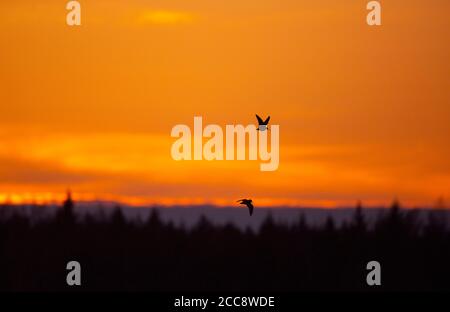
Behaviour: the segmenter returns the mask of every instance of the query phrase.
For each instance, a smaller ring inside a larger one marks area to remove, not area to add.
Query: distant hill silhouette
[[[332,217],[337,227],[349,222],[353,219],[355,207],[329,209],[312,207],[259,207],[250,219],[247,207],[220,207],[209,205],[197,205],[153,207],[143,206],[137,207],[111,202],[78,202],[72,208],[72,213],[82,219],[85,215],[90,214],[92,218],[106,219],[115,207],[120,207],[125,218],[129,221],[145,221],[154,209],[158,210],[161,222],[172,222],[175,226],[182,225],[189,229],[195,226],[201,217],[205,216],[211,224],[221,226],[230,223],[242,230],[249,227],[256,232],[270,213],[277,223],[291,225],[295,224],[300,216],[304,218],[306,223],[311,226],[320,226],[324,224],[328,217]],[[52,218],[62,207],[54,205],[22,205],[13,207],[14,211],[29,217],[31,222],[47,218]],[[443,208],[436,209],[426,208],[415,208],[414,212],[420,222],[428,222],[430,211],[440,211],[440,217],[445,219],[446,223],[450,225],[450,211]],[[389,207],[370,208],[365,207],[362,212],[368,227],[372,227],[380,216],[387,213]],[[0,205],[0,210],[7,210],[4,204],[2,209]],[[405,209],[406,212],[412,209]]]

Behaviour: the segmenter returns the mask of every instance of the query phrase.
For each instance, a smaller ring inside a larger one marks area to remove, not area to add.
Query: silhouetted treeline
[[[414,210],[401,210],[397,202],[379,218],[375,225],[368,228],[361,205],[357,207],[352,220],[338,227],[330,217],[321,227],[308,226],[302,214],[294,225],[277,225],[269,215],[257,233],[249,229],[243,231],[231,224],[216,227],[203,217],[193,229],[188,229],[161,221],[157,210],[153,210],[147,221],[129,221],[118,207],[111,215],[102,217],[87,215],[80,218],[73,213],[73,203],[69,197],[53,218],[46,218],[36,222],[12,209],[0,208],[0,291],[51,291],[56,290],[79,291],[91,290],[158,291],[241,291],[394,290],[450,290],[450,235],[445,219],[439,215],[439,211],[430,211],[428,222],[419,222]],[[82,285],[73,287],[66,286],[66,264],[73,260],[80,261],[82,270]],[[366,265],[371,259],[381,263],[382,286],[369,287],[366,283]]]

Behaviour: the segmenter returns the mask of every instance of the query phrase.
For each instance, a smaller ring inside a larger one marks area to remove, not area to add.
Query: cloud
[[[0,169],[0,174],[1,178],[0,185],[4,186],[9,184],[22,185],[30,185],[39,184],[44,185],[61,184],[73,184],[84,183],[90,181],[94,178],[99,178],[100,175],[89,172],[76,171],[65,168],[59,164],[49,161],[40,161],[18,158],[11,158],[0,156],[0,160],[1,164]]]
[[[141,24],[167,25],[180,24],[184,24],[193,22],[195,18],[193,14],[186,12],[175,11],[163,10],[148,10],[141,13],[138,18],[138,23]]]

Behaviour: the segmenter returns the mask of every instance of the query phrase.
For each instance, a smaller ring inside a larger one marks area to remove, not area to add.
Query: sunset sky
[[[234,205],[237,198],[251,197],[257,205],[290,205],[334,207],[354,204],[358,199],[369,205],[388,205],[395,197],[407,206],[432,206],[438,197],[450,198],[450,2],[446,0],[412,0],[382,1],[382,26],[372,28],[366,24],[366,0],[265,0],[170,0],[111,0],[81,1],[83,23],[79,28],[66,26],[66,1],[46,0],[0,1],[0,201],[26,202],[59,200],[70,187],[76,199],[116,200],[131,204],[201,204]],[[271,123],[280,125],[280,166],[275,172],[259,172],[259,161],[174,161],[171,157],[171,128],[177,124],[193,125],[193,116],[202,116],[205,124],[254,124],[254,113],[271,116]]]

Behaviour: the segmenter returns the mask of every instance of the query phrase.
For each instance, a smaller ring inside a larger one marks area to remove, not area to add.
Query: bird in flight
[[[268,116],[266,120],[262,121],[264,120],[259,116],[256,113],[256,117],[258,121],[258,125],[257,130],[261,131],[265,131],[265,130],[269,129],[268,127],[269,119],[270,121],[270,116]]]
[[[253,212],[254,207],[252,203],[252,200],[250,199],[241,199],[236,202],[239,202],[241,204],[243,204],[247,206],[249,210],[250,216],[254,213]]]

